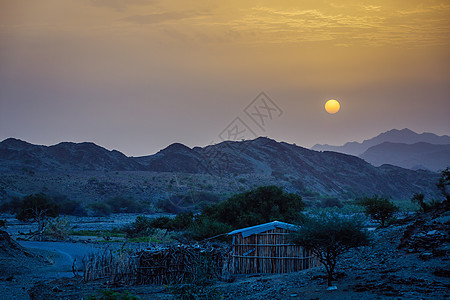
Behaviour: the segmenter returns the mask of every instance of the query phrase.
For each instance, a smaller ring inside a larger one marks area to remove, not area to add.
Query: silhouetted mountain
[[[432,133],[426,133],[418,134],[406,128],[401,130],[394,129],[383,133],[371,139],[365,140],[361,143],[357,142],[349,142],[341,146],[335,146],[324,144],[325,145],[317,144],[310,149],[320,151],[334,151],[358,156],[365,152],[369,148],[382,143],[386,142],[410,144],[422,142],[433,144],[450,144],[450,137],[446,135],[442,136],[439,136]]]
[[[184,145],[179,143],[174,143],[164,149],[153,155],[132,158],[137,162],[144,166],[146,170],[160,172],[175,172],[198,173],[198,167],[201,160],[201,156],[199,153]]]
[[[436,190],[434,184],[439,176],[430,172],[424,171],[414,171],[392,166],[375,167],[361,159],[357,157],[335,152],[319,152],[283,142],[277,142],[271,139],[261,137],[254,140],[236,142],[226,141],[216,145],[211,145],[203,148],[197,147],[193,149],[183,146],[169,147],[152,156],[146,157],[146,168],[154,171],[167,172],[179,172],[183,170],[188,173],[209,174],[216,176],[227,176],[243,174],[271,177],[281,182],[288,182],[298,190],[308,190],[324,194],[340,196],[344,195],[383,194],[401,198],[409,197],[415,191],[422,191],[428,194]],[[144,162],[143,158],[137,158],[137,161]]]
[[[358,157],[335,152],[320,152],[262,137],[254,140],[236,142],[226,141],[216,145],[190,148],[178,143],[173,144],[153,155],[133,158],[129,158],[117,151],[110,151],[91,143],[63,143],[50,147],[32,145],[18,140],[10,139],[0,142],[0,170],[21,170],[25,167],[37,172],[98,170],[102,171],[137,170],[161,174],[184,174],[191,177],[204,178],[197,185],[201,187],[207,178],[216,180],[215,186],[209,188],[218,192],[223,192],[222,186],[225,181],[229,185],[238,177],[248,183],[249,187],[264,184],[277,184],[292,192],[298,192],[304,195],[331,195],[343,198],[350,198],[363,195],[381,194],[408,200],[414,192],[422,192],[429,196],[435,196],[437,192],[435,185],[439,174],[421,170],[414,171],[392,166],[375,167]],[[160,181],[142,182],[142,174],[116,183],[104,182],[98,192],[107,194],[106,186],[114,187],[114,193],[120,193],[121,189],[138,193],[144,198],[153,197],[165,192],[163,186],[160,192],[155,190]]]
[[[23,170],[24,168],[36,171],[85,171],[89,170],[102,171],[135,170],[144,170],[142,166],[120,152],[115,150],[111,151],[91,143],[86,142],[82,143],[75,143],[65,142],[51,146],[46,146],[34,145],[17,139],[9,138],[0,143],[0,170]]]
[[[379,166],[383,164],[390,164],[410,169],[426,169],[434,171],[444,170],[446,166],[450,166],[450,144],[444,145],[436,145],[422,142],[413,144],[396,143],[384,142],[384,143],[371,147],[359,157],[362,158],[368,162],[376,166]]]

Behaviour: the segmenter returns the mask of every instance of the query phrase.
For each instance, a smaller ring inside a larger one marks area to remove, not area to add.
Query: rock
[[[448,256],[450,253],[450,244],[446,243],[446,244],[441,245],[437,247],[432,251],[435,256],[442,257],[448,257]]]
[[[420,254],[419,257],[424,260],[427,260],[433,258],[434,254],[433,256],[433,253],[429,252],[424,252]]]
[[[450,270],[448,269],[440,268],[438,268],[432,273],[436,276],[447,278],[449,278],[450,276]]]

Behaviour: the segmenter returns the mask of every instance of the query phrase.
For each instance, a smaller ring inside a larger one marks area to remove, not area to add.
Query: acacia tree
[[[44,228],[45,220],[49,217],[57,217],[59,213],[59,209],[56,203],[53,201],[46,195],[41,193],[26,196],[21,200],[19,211],[15,217],[20,221],[33,221],[37,222],[38,226],[38,231],[39,239],[41,239]]]
[[[345,217],[330,213],[310,217],[305,216],[297,231],[291,235],[292,241],[296,244],[312,251],[312,252],[326,268],[328,282],[328,286],[332,285],[333,276],[336,264],[340,256],[352,248],[368,245],[370,241],[368,232],[364,229],[363,220],[355,217]]]
[[[366,197],[360,200],[358,204],[364,207],[365,213],[373,219],[380,223],[381,227],[385,227],[387,220],[391,219],[396,211],[398,211],[398,207],[386,198],[375,195],[376,196],[370,197]]]

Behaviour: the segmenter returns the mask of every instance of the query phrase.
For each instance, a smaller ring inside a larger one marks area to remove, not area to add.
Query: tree
[[[368,232],[364,229],[363,220],[353,217],[343,217],[336,214],[324,213],[319,215],[311,217],[305,217],[301,222],[298,230],[291,235],[292,239],[294,243],[312,251],[326,269],[328,282],[328,286],[332,285],[333,276],[338,257],[352,248],[368,245],[370,241]]]
[[[48,217],[57,217],[59,213],[59,209],[57,204],[53,201],[46,195],[42,193],[25,196],[21,201],[19,211],[15,217],[20,221],[34,221],[38,223],[38,230],[39,238],[41,239],[44,228],[45,222]]]
[[[437,188],[441,191],[445,198],[445,200],[444,201],[447,207],[450,207],[450,191],[449,193],[448,188],[450,185],[450,167],[447,167],[446,169],[441,172],[441,175],[439,179],[437,185],[436,183]]]
[[[419,205],[423,212],[427,212],[430,207],[430,206],[428,203],[424,202],[424,199],[425,197],[423,193],[415,193],[411,199],[411,202],[416,204]]]
[[[373,219],[380,223],[381,227],[385,227],[387,220],[391,219],[396,211],[398,211],[398,207],[396,206],[386,198],[375,195],[376,196],[370,197],[366,197],[360,200],[358,204],[364,207],[365,213]]]
[[[304,203],[299,195],[284,192],[281,187],[273,186],[262,186],[254,190],[234,195],[227,200],[217,204],[209,206],[202,211],[202,217],[206,217],[212,220],[227,224],[235,228],[241,228],[260,224],[276,220],[287,222],[296,222],[300,212],[304,207]]]

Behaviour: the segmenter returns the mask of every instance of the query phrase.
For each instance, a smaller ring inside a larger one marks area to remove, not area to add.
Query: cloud
[[[91,4],[98,7],[105,7],[116,10],[117,11],[123,11],[127,9],[127,8],[135,5],[150,4],[154,3],[154,1],[150,0],[90,0],[90,4]]]
[[[182,14],[178,13],[154,13],[156,14],[139,15],[135,15],[124,18],[122,20],[138,24],[151,24],[165,22],[165,21],[178,20],[186,18],[187,17]]]

